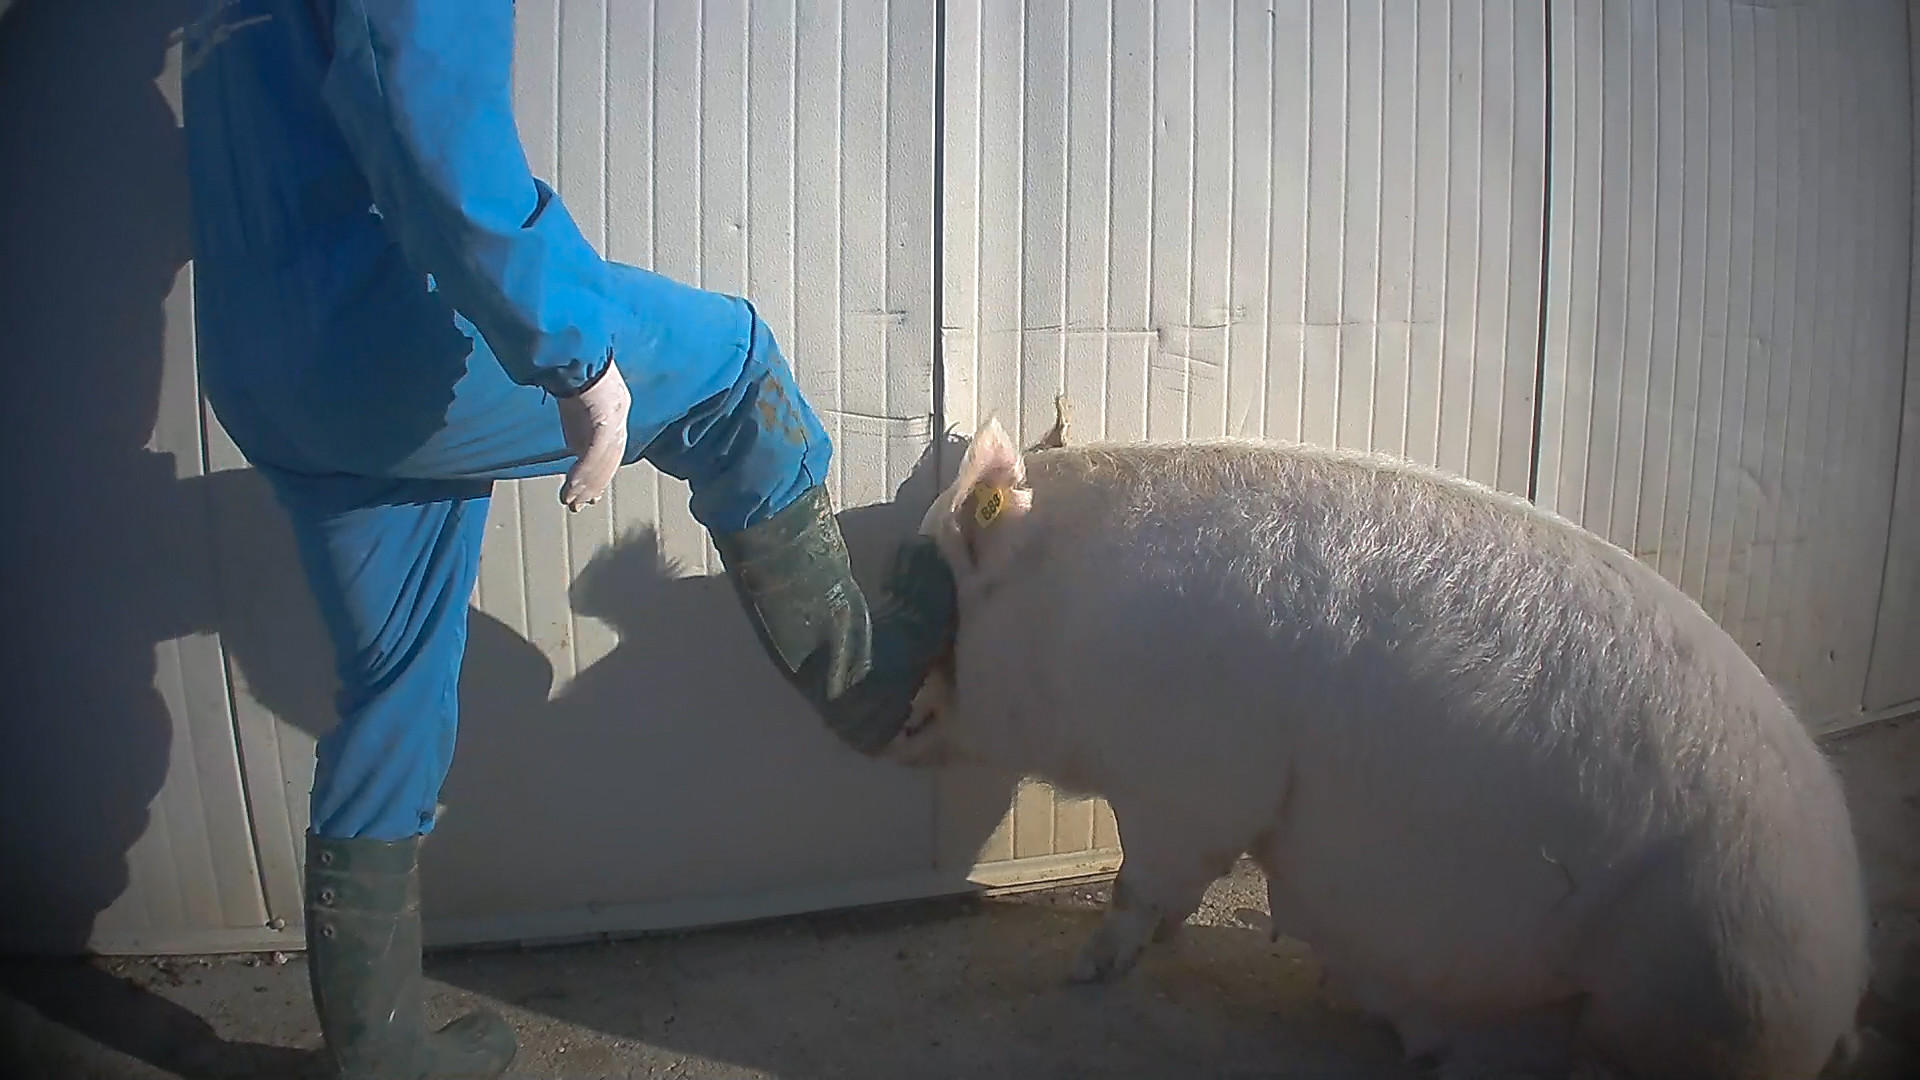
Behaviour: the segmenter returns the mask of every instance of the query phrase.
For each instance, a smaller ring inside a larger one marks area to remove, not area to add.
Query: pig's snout
[[[880,754],[881,758],[903,766],[915,768],[937,768],[949,763],[953,756],[948,734],[954,703],[954,692],[951,677],[944,668],[935,668],[925,679],[911,704],[909,717],[902,729]]]

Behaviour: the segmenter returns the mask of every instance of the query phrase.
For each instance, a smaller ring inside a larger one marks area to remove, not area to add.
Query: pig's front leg
[[[1142,809],[1127,811],[1116,805],[1114,810],[1125,854],[1108,907],[1098,928],[1077,957],[1070,976],[1074,982],[1113,982],[1129,973],[1148,944],[1168,938],[1196,911],[1210,883],[1230,868],[1238,850],[1221,854],[1223,848],[1173,818]]]

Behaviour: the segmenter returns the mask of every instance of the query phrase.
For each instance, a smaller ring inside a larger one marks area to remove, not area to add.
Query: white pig
[[[1113,980],[1193,913],[1209,883],[1247,852],[1267,875],[1274,929],[1308,943],[1337,984],[1397,1028],[1408,1056],[1436,1059],[1454,1076],[1490,1069],[1587,1069],[1646,1078],[1798,1080],[1849,1054],[1868,972],[1865,894],[1847,806],[1835,774],[1792,710],[1739,646],[1688,597],[1630,554],[1524,500],[1396,458],[1269,442],[1073,445],[1021,453],[996,420],[975,436],[957,475],[922,523],[956,573],[960,618],[950,666],[926,683],[914,721],[888,750],[903,765],[987,762],[1109,800],[1126,850],[1109,909],[1074,965],[1077,980]]]

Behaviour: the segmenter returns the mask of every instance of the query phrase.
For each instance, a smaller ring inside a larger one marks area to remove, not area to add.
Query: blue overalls
[[[198,357],[206,392],[224,427],[271,481],[293,523],[305,569],[337,652],[340,724],[320,741],[311,807],[315,836],[394,840],[430,831],[438,790],[451,762],[466,623],[492,481],[563,473],[571,462],[550,394],[579,388],[616,355],[632,394],[627,455],[690,482],[694,518],[716,535],[744,530],[779,512],[826,477],[833,449],[766,325],[747,302],[604,259],[586,241],[555,192],[531,175],[510,108],[514,13],[511,1],[231,0],[210,13],[187,39],[185,97],[193,192]]]

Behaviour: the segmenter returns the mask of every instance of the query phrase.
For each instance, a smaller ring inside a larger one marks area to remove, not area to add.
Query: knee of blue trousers
[[[477,575],[490,491],[489,482],[397,480],[351,477],[305,477],[269,473],[291,519],[305,573],[334,648],[339,687],[336,726],[318,740],[311,801],[311,831],[323,838],[397,840],[431,832],[439,792],[452,761],[457,728],[459,680],[467,632],[468,608]]]
[[[769,326],[748,306],[752,324],[747,355],[735,382],[659,432],[639,452],[629,443],[629,462],[642,456],[666,474],[690,483],[690,511],[699,524],[720,536],[753,526],[788,507],[803,494],[826,480],[835,448],[799,385]]]

